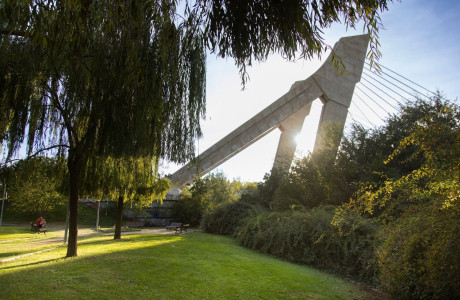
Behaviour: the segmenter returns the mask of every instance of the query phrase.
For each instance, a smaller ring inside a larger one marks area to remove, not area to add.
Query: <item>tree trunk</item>
[[[67,257],[72,257],[77,256],[77,250],[78,228],[78,207],[79,195],[78,191],[79,181],[81,162],[81,156],[73,153],[69,150],[68,166],[70,178],[69,187],[70,185],[69,192],[69,236],[67,252]]]
[[[69,206],[67,204],[66,215],[66,221],[64,237],[64,244],[67,244],[68,239],[69,223],[69,214],[70,214],[69,210]]]
[[[114,239],[121,239],[121,229],[122,221],[123,203],[124,199],[123,196],[119,196],[118,200],[117,211],[116,225],[115,230]]]

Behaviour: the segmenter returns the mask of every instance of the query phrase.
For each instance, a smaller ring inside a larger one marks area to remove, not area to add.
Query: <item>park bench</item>
[[[175,232],[176,234],[181,233],[184,231],[187,231],[189,224],[175,223],[171,223],[170,225],[166,226],[166,229],[171,230],[175,230]]]
[[[30,222],[31,226],[31,231],[32,231],[36,233],[44,232],[42,233],[46,234],[47,229],[46,228],[46,223],[43,227],[39,228],[39,226],[37,226],[34,222]]]

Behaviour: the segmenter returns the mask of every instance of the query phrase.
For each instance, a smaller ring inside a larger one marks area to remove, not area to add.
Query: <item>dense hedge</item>
[[[222,205],[216,208],[212,213],[205,215],[203,219],[202,226],[206,232],[224,235],[233,235],[237,228],[242,222],[255,208],[254,206],[248,203],[242,202],[238,202],[230,203]]]
[[[365,281],[372,280],[374,275],[373,256],[373,242],[376,231],[376,226],[358,216],[347,221],[354,224],[348,232],[339,232],[337,228],[331,225],[334,214],[334,206],[321,206],[311,210],[276,212],[266,212],[248,219],[238,228],[235,234],[239,242],[243,245],[293,262],[317,266],[338,272],[349,276],[358,277]]]
[[[225,235],[234,235],[237,228],[243,224],[246,218],[259,214],[265,211],[264,207],[258,203],[259,196],[257,190],[249,190],[244,192],[243,193],[239,201],[233,202],[229,202],[219,205],[215,209],[204,215],[201,225],[206,232]]]

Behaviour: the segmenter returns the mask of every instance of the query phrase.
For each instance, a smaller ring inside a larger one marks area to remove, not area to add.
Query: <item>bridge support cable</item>
[[[353,124],[356,124],[361,126],[366,129],[369,129],[373,127],[369,127],[360,122],[361,121],[356,120],[356,116],[355,116],[351,113],[350,112],[348,113],[353,122]]]
[[[384,122],[384,118],[379,115],[369,104],[365,101],[356,93],[354,94],[371,112],[376,116],[383,122]],[[357,104],[355,102],[356,107],[359,108]],[[365,116],[364,112],[363,115]],[[372,122],[369,123],[373,124]],[[361,112],[363,111],[361,110],[360,110]],[[366,118],[367,120],[367,117]]]
[[[416,89],[406,84],[399,80],[388,74],[383,71],[379,71],[382,73],[386,75],[394,80],[399,83],[408,88],[417,94],[424,97],[428,99],[430,99],[430,98]],[[413,93],[410,93],[405,90],[404,90],[406,93],[414,95]]]
[[[356,88],[368,98],[374,103],[382,110],[387,114],[390,114],[390,112],[386,109],[380,105],[378,101],[374,100],[374,98],[370,96],[357,85]],[[361,85],[373,93],[377,96],[384,100],[383,98],[382,98],[377,94],[366,86],[361,83],[360,83]],[[392,106],[396,111],[397,109]]]
[[[436,93],[424,87],[417,83],[402,75],[379,63],[379,66],[400,77],[414,85],[434,95],[438,95]],[[382,71],[379,72],[381,72],[392,78],[394,78],[393,77]],[[370,66],[371,65],[367,62],[366,62],[364,63]],[[422,94],[418,90],[417,93]],[[411,87],[410,88],[414,90],[416,90]],[[397,80],[396,78],[395,80]]]
[[[376,125],[372,124],[367,124],[364,122],[360,121],[360,119],[357,115],[351,114],[350,116],[356,120],[355,124],[357,124],[361,126],[363,128],[367,130],[369,130],[374,129]]]
[[[402,98],[407,100],[407,96],[406,98],[394,90],[390,88],[384,84],[378,81],[375,77],[377,77],[395,87],[406,94],[411,98],[418,96],[423,97],[430,100],[431,98],[417,89],[387,73],[387,72],[380,70],[376,72],[364,70],[363,74],[367,75],[374,80],[377,81],[388,89],[402,97]],[[430,94],[437,95],[437,94],[429,90],[409,79],[393,71],[393,73],[397,74],[402,78],[415,85],[429,92]],[[371,73],[372,75],[368,74]],[[366,63],[368,65],[370,64]]]
[[[398,111],[399,107],[412,98],[417,97],[425,97],[431,99],[426,95],[424,95],[420,92],[422,89],[432,95],[437,95],[437,94],[385,66],[380,65],[385,70],[372,71],[365,69],[363,70],[360,82],[355,86],[354,97],[358,99],[354,101],[351,110],[350,115],[354,122],[358,122],[362,125],[365,125],[357,119],[366,119],[366,123],[372,124],[372,126],[376,126],[376,118],[368,116],[371,113],[383,121],[390,114],[392,110]],[[353,113],[353,110],[357,112],[361,117]],[[380,112],[384,112],[386,115],[382,117]],[[367,62],[365,62],[366,67],[371,65]],[[363,103],[366,107],[362,107]],[[409,96],[402,96],[406,94]]]
[[[399,109],[397,108],[390,103],[384,98],[380,95],[378,94],[367,86],[361,81],[360,83],[372,92],[377,96],[380,98],[386,103],[394,109],[397,110]],[[366,81],[368,85],[369,84],[373,86],[373,87],[378,89],[378,90],[397,102],[399,105],[399,102],[398,101],[394,99],[387,93],[374,84],[368,80],[366,78],[362,77],[362,80]]]
[[[369,76],[375,80],[377,80],[372,76],[374,76],[378,77],[386,82],[391,85],[395,87],[401,91],[409,95],[409,97],[413,97],[414,95],[411,93],[405,90],[399,86],[387,79],[381,75],[375,72],[368,71],[364,70],[363,74]],[[385,87],[390,90],[394,93],[401,97],[402,99],[407,100],[407,96],[404,96],[402,95],[398,92],[391,88],[387,86]]]
[[[356,107],[356,109],[360,112],[363,117],[364,118],[359,117],[356,115],[349,112],[350,114],[354,116],[354,118],[358,118],[368,123],[371,126],[364,126],[371,128],[375,126],[376,125],[367,118],[367,117],[359,107],[359,106],[356,105],[355,100],[354,102],[353,100],[352,105]],[[363,126],[362,122],[358,122],[361,123]]]
[[[388,90],[389,92],[382,91],[385,94],[389,97],[389,99],[393,100],[399,105],[404,104],[404,101],[407,101],[407,98],[388,86],[386,84],[375,78],[370,74],[368,74],[366,70],[364,70],[362,79],[369,79],[373,80],[376,84],[378,84],[384,89]],[[404,99],[402,100],[398,100],[398,97],[394,96],[396,95],[400,97],[399,99]],[[395,95],[390,95],[389,93],[393,93]]]

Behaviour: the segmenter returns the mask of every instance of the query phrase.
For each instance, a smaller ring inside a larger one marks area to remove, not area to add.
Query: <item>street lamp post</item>
[[[100,209],[101,201],[98,201],[97,211],[96,222],[96,227],[95,229],[97,233],[99,229],[99,217]]]
[[[3,216],[4,204],[5,201],[7,196],[6,191],[6,182],[5,182],[1,185],[3,185],[3,192],[2,203],[0,215],[0,226],[2,226],[2,220]]]

